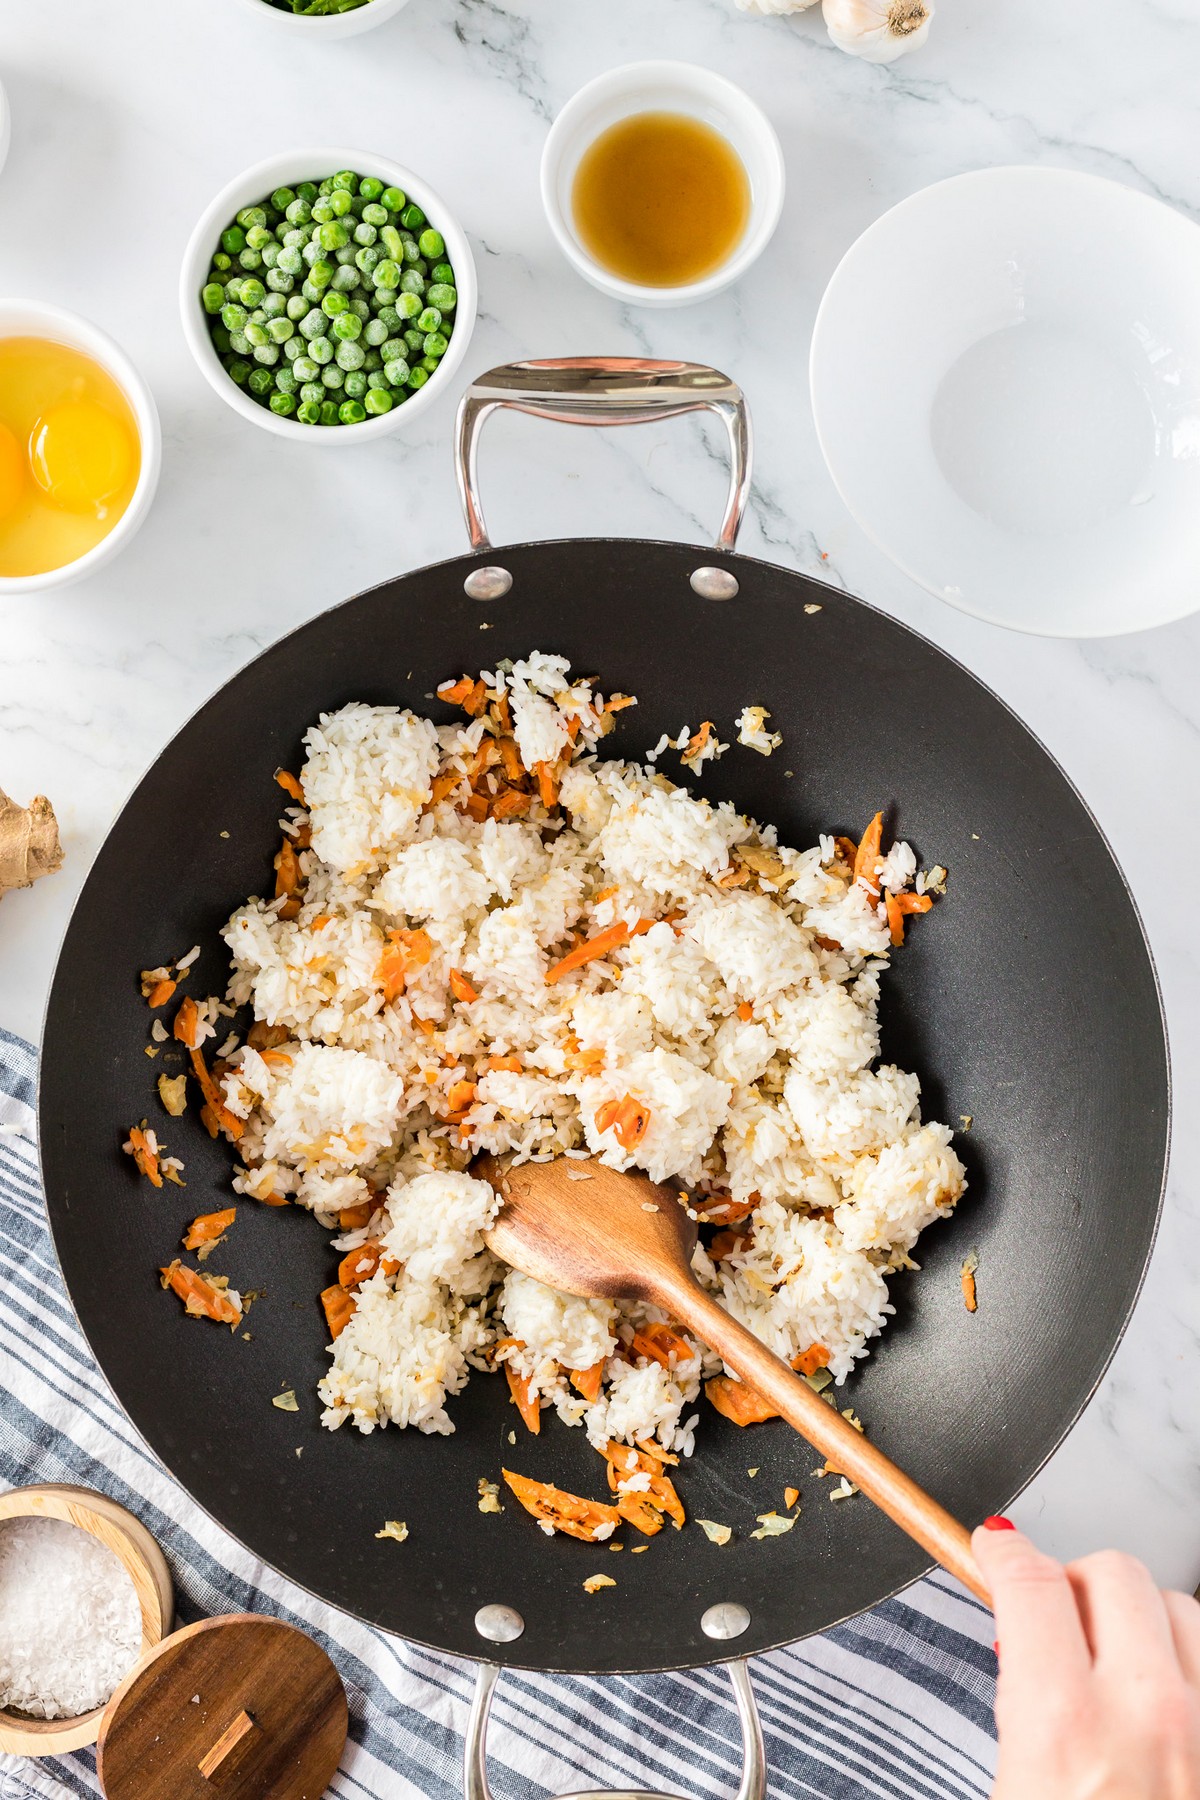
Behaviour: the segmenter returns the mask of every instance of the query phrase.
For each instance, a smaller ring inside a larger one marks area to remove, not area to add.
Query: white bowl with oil
[[[148,384],[115,340],[93,323],[65,309],[36,300],[0,299],[0,340],[27,338],[45,340],[67,346],[92,359],[120,389],[134,417],[138,440],[139,466],[136,484],[124,511],[105,535],[85,553],[57,567],[26,575],[0,576],[0,599],[9,594],[38,592],[67,585],[96,572],[118,555],[139,529],[151,505],[158,484],[162,457],[161,430],[156,404]]]
[[[772,125],[756,102],[737,85],[703,67],[661,59],[626,65],[600,75],[577,92],[556,116],[545,144],[541,164],[541,194],[548,222],[563,253],[580,274],[599,290],[625,303],[657,307],[676,307],[704,300],[734,284],[765,250],[779,222],[785,191],[785,167],[781,145]],[[670,287],[626,280],[597,259],[584,243],[575,217],[574,192],[581,161],[598,138],[613,126],[638,114],[680,114],[706,124],[725,139],[742,165],[749,185],[749,212],[743,235],[722,263],[702,278]]]

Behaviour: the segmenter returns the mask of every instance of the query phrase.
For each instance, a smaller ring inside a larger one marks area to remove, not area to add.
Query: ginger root
[[[36,796],[27,808],[19,806],[0,790],[0,899],[11,890],[29,886],[42,875],[53,873],[61,866],[63,859],[56,818],[50,802],[43,795]]]

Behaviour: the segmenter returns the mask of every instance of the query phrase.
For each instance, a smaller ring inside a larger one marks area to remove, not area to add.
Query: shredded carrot
[[[611,1128],[624,1149],[631,1150],[644,1138],[652,1116],[651,1109],[627,1093],[621,1100],[611,1100],[600,1107],[595,1114],[596,1131],[605,1132]]]
[[[192,1220],[182,1241],[185,1248],[193,1252],[206,1244],[216,1244],[236,1219],[236,1207],[230,1207],[209,1214],[201,1215]]]
[[[891,891],[885,891],[884,900],[891,945],[895,948],[902,947],[904,940],[904,916],[896,897]]]
[[[569,741],[573,744],[577,741],[582,722],[579,717],[573,714],[566,719],[566,728]]]
[[[388,943],[376,971],[376,978],[383,990],[385,1001],[394,1001],[403,991],[409,974],[428,963],[432,955],[433,945],[427,933],[422,930],[389,930],[386,935]]]
[[[437,1026],[435,1021],[413,1013],[413,1023],[426,1037],[432,1037],[436,1034]]]
[[[459,810],[464,813],[478,823],[484,822],[488,816],[491,803],[487,794],[471,793],[462,804]]]
[[[212,1139],[216,1139],[220,1131],[220,1125],[210,1106],[205,1103],[200,1107],[200,1121]]]
[[[738,1004],[737,1011],[738,1018],[743,1022],[749,1022],[753,1017],[753,1004],[745,1001]]]
[[[367,1224],[375,1208],[376,1201],[368,1200],[339,1210],[339,1226],[342,1231],[360,1229]]]
[[[522,1072],[523,1065],[520,1057],[514,1053],[506,1056],[500,1056],[496,1055],[485,1058],[479,1066],[480,1072],[485,1074],[492,1072]]]
[[[452,1118],[466,1111],[474,1102],[477,1092],[476,1083],[467,1079],[461,1079],[451,1084],[447,1096],[448,1116]]]
[[[515,739],[506,735],[497,741],[497,745],[501,766],[506,779],[512,784],[518,784],[526,774]]]
[[[252,1048],[261,1051],[273,1048],[286,1041],[290,1035],[287,1027],[280,1025],[269,1025],[262,1021],[256,1021],[251,1027],[247,1035],[247,1041]],[[180,1014],[185,1009],[181,1005]]]
[[[740,1248],[749,1234],[747,1230],[742,1230],[735,1228],[720,1230],[708,1246],[708,1254],[713,1261],[720,1261],[734,1253]]]
[[[145,1134],[139,1127],[130,1128],[129,1139],[136,1168],[157,1188],[163,1187],[163,1178],[159,1168],[157,1156],[150,1148]]]
[[[240,1139],[245,1129],[245,1122],[229,1111],[225,1104],[221,1090],[209,1071],[200,1048],[192,1047],[191,1052],[191,1062],[206,1103],[220,1126],[235,1140]]]
[[[197,1004],[190,995],[184,998],[175,1016],[173,1027],[173,1036],[191,1050],[196,1047],[199,1018]]]
[[[304,883],[295,847],[290,837],[285,836],[274,864],[276,871],[275,894],[277,898],[283,896],[296,897],[302,890]]]
[[[680,760],[685,764],[698,764],[701,754],[707,746],[713,730],[713,722],[705,720],[701,725],[697,732],[690,738]]]
[[[299,779],[283,768],[278,768],[275,772],[274,779],[279,786],[300,805],[305,805],[305,795]]]
[[[961,1287],[965,1306],[967,1311],[973,1313],[977,1310],[977,1295],[975,1275],[973,1270],[965,1266],[961,1272]]]
[[[476,684],[470,676],[464,674],[459,680],[442,683],[436,689],[437,697],[450,704],[462,705],[472,694]]]
[[[487,704],[487,687],[481,679],[472,684],[471,692],[460,702],[464,710],[472,717],[477,717],[484,711]]]
[[[929,893],[920,894],[912,892],[904,892],[895,896],[897,906],[903,915],[922,914],[931,910],[933,903],[932,897]]]
[[[331,922],[332,915],[323,913],[313,918],[310,922],[310,929],[315,932],[321,930]]]
[[[482,740],[468,768],[468,779],[474,786],[485,772],[499,760],[499,751],[496,739],[489,736]]]
[[[341,1260],[338,1270],[338,1285],[350,1292],[373,1276],[381,1264],[385,1274],[394,1274],[400,1266],[395,1260],[383,1258],[383,1246],[378,1240],[371,1240],[351,1251]]]
[[[800,1492],[798,1488],[788,1486],[784,1491],[785,1505],[789,1510],[794,1507],[800,1496]]]
[[[510,735],[513,730],[509,697],[505,690],[501,689],[496,698],[494,708],[497,720],[502,731]]]
[[[671,1356],[675,1356],[677,1364],[692,1359],[695,1353],[690,1343],[665,1323],[649,1323],[633,1335],[632,1344],[634,1351],[649,1358],[668,1370],[672,1367]]]
[[[435,806],[448,797],[459,784],[462,777],[457,771],[446,771],[435,776],[431,784],[431,794],[426,809]]]
[[[613,713],[636,704],[635,697],[617,693],[611,696],[605,703],[603,710],[608,713]]]
[[[852,871],[859,848],[854,841],[845,836],[837,836],[834,840],[836,850],[839,857]]]
[[[254,1196],[261,1204],[272,1207],[283,1207],[290,1204],[288,1197],[272,1190],[269,1194]],[[212,1135],[216,1136],[215,1131]]]
[[[499,821],[507,818],[519,816],[529,810],[530,796],[515,789],[511,788],[495,798],[490,807],[490,816]]]
[[[356,1302],[352,1294],[339,1285],[334,1285],[321,1292],[320,1299],[324,1311],[331,1342],[335,1340],[349,1323],[356,1309]]]
[[[147,996],[148,1005],[153,1009],[163,1006],[169,1000],[176,990],[178,984],[174,979],[164,978],[155,983]]]
[[[755,1201],[749,1198],[737,1202],[729,1193],[713,1193],[715,1194],[693,1196],[692,1202],[693,1210],[700,1211],[705,1221],[728,1227],[743,1220],[752,1212]]]
[[[552,810],[558,805],[558,786],[554,771],[554,765],[543,761],[534,764],[534,771],[537,781],[540,799],[547,810]]]
[[[745,1426],[779,1416],[778,1409],[743,1382],[736,1382],[725,1376],[716,1376],[705,1383],[705,1393],[716,1410],[736,1425]]]
[[[592,961],[605,956],[630,941],[632,937],[643,934],[651,929],[655,921],[642,918],[631,928],[625,921],[620,921],[585,939],[549,969],[544,978],[547,985],[555,984],[563,975]]]
[[[455,998],[464,1004],[472,1002],[478,999],[478,993],[464,974],[457,970],[451,970],[449,977],[449,983],[450,989]]]
[[[590,1404],[599,1399],[606,1360],[602,1359],[587,1369],[567,1371],[571,1383]]]
[[[828,1367],[831,1360],[831,1351],[825,1346],[819,1343],[813,1343],[809,1348],[794,1359],[792,1365],[801,1375],[808,1376],[814,1375],[818,1370]]]
[[[661,1529],[663,1514],[670,1516],[677,1530],[686,1522],[686,1514],[673,1483],[663,1470],[660,1459],[650,1451],[633,1449],[628,1445],[614,1440],[606,1443],[602,1452],[608,1465],[608,1482],[611,1491],[618,1494],[617,1509],[624,1519],[649,1537]],[[633,1474],[649,1475],[649,1487],[621,1494],[618,1485]]]
[[[855,853],[853,868],[853,880],[864,884],[872,894],[878,894],[877,870],[880,857],[880,847],[882,827],[882,813],[878,811],[864,833]]]
[[[208,1318],[216,1322],[233,1326],[240,1322],[242,1315],[241,1305],[223,1289],[210,1280],[175,1259],[168,1267],[160,1269],[162,1287],[171,1289],[183,1302],[188,1316]]]
[[[819,948],[827,952],[837,952],[841,950],[842,946],[839,941],[830,938],[821,934],[814,934],[814,941]]]
[[[502,1469],[503,1478],[518,1501],[534,1518],[552,1523],[556,1530],[584,1541],[596,1542],[596,1529],[607,1525],[616,1528],[621,1524],[621,1515],[616,1507],[577,1496],[546,1483],[521,1476],[507,1469]]]
[[[540,1435],[541,1408],[539,1399],[533,1395],[529,1381],[518,1373],[510,1364],[505,1363],[505,1371],[511,1395],[528,1430],[534,1435]]]
[[[259,1053],[263,1062],[270,1066],[291,1066],[293,1058],[290,1054],[278,1049],[268,1049]]]

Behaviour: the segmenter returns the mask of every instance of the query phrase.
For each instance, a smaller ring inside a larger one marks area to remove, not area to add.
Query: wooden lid
[[[97,1769],[106,1800],[321,1800],[338,1766],[349,1725],[342,1679],[326,1653],[306,1634],[267,1615],[241,1614],[202,1621],[177,1632],[123,1682],[108,1705],[98,1741]]]

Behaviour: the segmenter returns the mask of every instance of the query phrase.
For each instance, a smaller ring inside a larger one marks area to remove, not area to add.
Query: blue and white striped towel
[[[35,1052],[22,1041],[0,1031],[0,1488],[42,1481],[79,1483],[102,1490],[137,1514],[163,1546],[176,1578],[181,1623],[209,1614],[254,1609],[298,1624],[325,1647],[344,1677],[351,1707],[351,1739],[329,1795],[337,1800],[452,1800],[461,1793],[462,1742],[473,1679],[473,1666],[385,1635],[315,1601],[255,1559],[196,1508],[135,1434],[89,1355],[65,1294],[45,1222],[34,1136]],[[994,1760],[991,1616],[947,1576],[935,1576],[826,1635],[756,1660],[751,1669],[763,1718],[772,1800],[982,1800],[990,1792]],[[719,1668],[662,1676],[591,1679],[507,1674],[498,1687],[489,1742],[496,1800],[541,1800],[542,1795],[610,1786],[650,1788],[715,1800],[737,1787],[741,1738],[727,1678]],[[0,1754],[0,1800],[58,1800],[98,1794],[93,1754],[81,1753],[36,1764]]]

